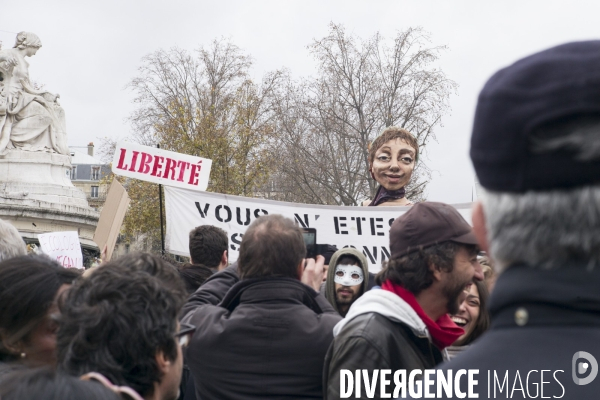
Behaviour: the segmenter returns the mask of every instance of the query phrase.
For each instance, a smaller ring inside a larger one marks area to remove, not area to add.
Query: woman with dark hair
[[[47,367],[21,371],[13,373],[8,376],[7,382],[0,387],[0,398],[3,400],[21,400],[25,399],[48,400],[79,400],[83,399],[88,400],[113,400],[130,399],[130,397],[123,395],[119,389],[106,387],[102,383],[79,379],[75,377],[56,373],[53,368]]]
[[[58,328],[56,320],[58,309],[57,302],[60,296],[81,273],[77,270],[64,268],[46,256],[20,256],[0,262],[0,384],[8,372],[24,368],[56,364],[56,332]]]
[[[409,206],[413,204],[405,197],[406,187],[409,183],[418,159],[419,147],[418,142],[411,133],[402,128],[392,126],[385,129],[371,144],[369,151],[369,171],[373,179],[380,184],[373,199],[364,201],[362,206]]]
[[[449,358],[451,359],[461,352],[466,349],[488,329],[490,324],[490,318],[487,306],[489,295],[486,285],[484,281],[476,281],[470,287],[466,297],[460,305],[459,312],[455,315],[450,317],[456,324],[464,329],[465,333],[459,337],[457,341],[451,346],[447,348]]]

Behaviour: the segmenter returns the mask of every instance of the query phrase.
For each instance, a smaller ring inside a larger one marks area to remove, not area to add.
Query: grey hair
[[[600,185],[591,185],[577,188],[520,193],[506,193],[483,191],[481,198],[485,215],[491,256],[496,260],[496,269],[500,270],[518,263],[524,263],[534,267],[548,269],[570,266],[582,266],[591,270],[600,265]],[[555,154],[571,158],[583,163],[600,159],[600,113],[594,112],[586,114],[572,114],[553,119],[533,129],[529,134],[528,150],[535,155],[546,154]]]
[[[0,262],[7,259],[27,254],[26,246],[17,229],[12,225],[0,219]]]
[[[591,269],[600,265],[600,186],[587,186],[569,190],[559,190],[539,192],[528,192],[523,194],[483,191],[481,198],[485,216],[490,252],[496,263],[496,269],[500,271],[507,267],[519,263],[524,263],[537,268],[549,269],[576,265]]]

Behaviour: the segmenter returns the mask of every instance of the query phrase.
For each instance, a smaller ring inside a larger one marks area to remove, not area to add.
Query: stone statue
[[[29,32],[19,32],[16,38],[16,42],[13,48],[0,50],[0,156],[6,155],[7,150],[16,149],[27,151],[57,153],[65,155],[69,154],[67,142],[64,112],[57,100],[59,95],[42,90],[36,90],[32,85],[29,78],[28,63],[24,58],[34,56],[42,44],[37,35]]]
[[[26,58],[35,55],[42,43],[36,35],[28,32],[17,33],[16,43],[12,49],[0,48],[0,219],[13,224],[28,243],[37,243],[39,234],[58,231],[77,231],[84,252],[97,251],[97,245],[92,241],[100,213],[90,208],[85,193],[73,185],[69,176],[72,171],[71,157],[68,149],[63,110],[57,102],[58,96],[38,88],[31,83]]]

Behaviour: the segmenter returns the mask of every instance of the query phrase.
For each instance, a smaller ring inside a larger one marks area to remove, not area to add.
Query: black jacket
[[[340,390],[341,368],[353,371],[360,369],[369,371],[369,376],[373,375],[373,370],[389,369],[393,371],[406,368],[408,374],[411,370],[433,368],[443,360],[442,353],[431,343],[424,324],[408,304],[394,294],[380,289],[373,289],[353,303],[344,325],[335,329],[336,337],[326,356],[324,371],[324,385],[327,389],[326,400],[340,399]],[[353,393],[352,398],[380,399],[380,388],[377,384],[374,397],[368,397],[365,389],[361,390],[361,397],[356,397]]]
[[[585,267],[575,267],[549,271],[522,266],[509,267],[499,278],[490,299],[491,329],[464,352],[451,361],[439,367],[444,370],[479,369],[475,393],[479,393],[479,398],[488,398],[488,387],[490,391],[489,397],[494,398],[494,385],[496,389],[496,398],[507,398],[515,388],[512,398],[523,398],[519,378],[527,398],[534,397],[542,382],[541,371],[544,370],[544,397],[568,399],[598,399],[600,395],[600,375],[587,385],[574,384],[573,371],[579,377],[590,376],[590,370],[600,359],[600,270],[586,271]],[[589,365],[585,374],[577,374],[579,362],[573,356],[580,351],[588,352],[595,360],[579,359]],[[501,391],[494,381],[494,372],[501,383],[507,377],[508,387]],[[462,379],[463,389],[466,382]],[[539,391],[538,398],[542,397]]]
[[[183,307],[182,315],[185,317],[187,313],[192,312],[199,306],[209,304],[215,305],[219,304],[233,285],[239,281],[239,277],[237,271],[237,261],[223,270],[215,273],[208,278],[188,299],[187,303]],[[179,400],[196,400],[194,380],[191,378],[186,359],[182,373],[182,378],[180,386],[180,391]]]
[[[182,315],[184,316],[193,311],[199,306],[208,304],[217,305],[222,301],[229,289],[239,281],[239,277],[237,271],[237,261],[223,270],[212,275],[204,282],[200,288],[189,297],[187,303],[184,305]]]
[[[203,399],[257,399],[276,398],[299,399],[321,399],[323,360],[333,338],[332,331],[335,324],[341,319],[324,297],[297,280],[288,278],[245,279],[233,286],[219,305],[201,305],[184,317],[184,322],[195,325],[197,329],[186,351],[186,359],[195,381],[197,397]]]

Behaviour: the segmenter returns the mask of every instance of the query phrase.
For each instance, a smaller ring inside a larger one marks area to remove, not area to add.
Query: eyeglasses
[[[184,347],[188,345],[191,338],[196,329],[196,327],[188,324],[180,324],[180,327],[179,332],[176,333],[175,336],[178,341],[179,345],[182,347]]]

